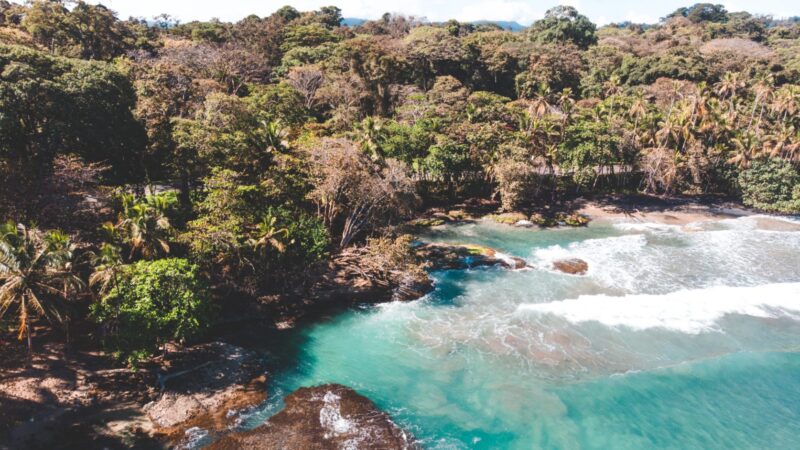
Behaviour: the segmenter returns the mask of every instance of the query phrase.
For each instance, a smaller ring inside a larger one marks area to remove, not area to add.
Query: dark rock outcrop
[[[285,398],[285,407],[264,424],[250,431],[230,434],[209,446],[211,450],[255,449],[297,449],[312,450],[345,449],[375,450],[412,449],[418,448],[411,436],[396,425],[386,413],[379,410],[371,401],[345,386],[332,384],[308,388],[300,388]]]
[[[201,429],[212,435],[223,432],[236,421],[239,412],[264,402],[266,395],[266,377],[262,358],[255,352],[222,342],[212,342],[183,349],[173,355],[167,374],[160,374],[155,382],[162,392],[158,398],[144,406],[143,410],[155,427],[155,433],[168,443],[174,444],[185,441],[189,429]]]
[[[571,259],[558,260],[553,262],[553,268],[564,273],[576,275],[584,275],[588,270],[588,264],[586,261],[576,258],[569,258]]]
[[[524,259],[503,254],[491,248],[475,245],[467,245],[431,243],[416,247],[417,255],[427,263],[429,270],[460,270],[477,267],[499,265],[515,270],[529,267]]]

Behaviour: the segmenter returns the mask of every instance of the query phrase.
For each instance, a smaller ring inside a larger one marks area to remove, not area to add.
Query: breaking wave
[[[736,314],[764,318],[774,318],[784,316],[796,318],[800,315],[800,283],[781,283],[750,287],[735,287],[721,286],[702,289],[684,290],[662,295],[639,294],[616,297],[605,295],[586,295],[573,299],[537,304],[523,304],[518,307],[518,311],[554,314],[574,323],[595,321],[612,327],[623,326],[638,330],[653,328],[664,328],[694,334],[716,330],[715,323],[725,315]]]

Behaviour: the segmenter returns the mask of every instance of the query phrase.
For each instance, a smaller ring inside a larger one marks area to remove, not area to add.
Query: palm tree
[[[557,104],[562,114],[562,128],[569,121],[573,113],[575,105],[575,101],[572,97],[572,88],[564,88],[559,95],[557,100]]]
[[[283,152],[287,150],[289,146],[288,140],[289,136],[289,131],[284,127],[280,121],[261,121],[262,129],[263,146],[268,153],[279,152]]]
[[[165,213],[168,207],[167,200],[161,196],[148,196],[142,199],[130,194],[122,196],[122,210],[118,224],[115,226],[116,230],[123,233],[123,238],[127,241],[130,248],[128,259],[132,259],[137,253],[144,259],[152,259],[160,253],[168,254],[170,249],[167,239],[171,225]]]
[[[93,288],[97,288],[97,294],[101,297],[105,296],[112,288],[118,284],[118,275],[120,270],[124,267],[120,253],[120,249],[112,244],[104,243],[101,247],[99,253],[91,254],[91,263],[94,267],[94,271],[89,278],[89,286]]]
[[[279,228],[276,226],[277,218],[271,214],[267,214],[257,226],[256,237],[249,240],[250,245],[257,250],[261,250],[270,247],[274,248],[280,253],[285,252],[286,248],[285,243],[278,238],[283,235],[283,239],[288,239],[290,233],[287,228]]]
[[[734,111],[734,101],[735,97],[745,86],[745,82],[739,79],[739,73],[727,72],[719,82],[715,85],[717,94],[720,98],[729,100],[731,113]]]
[[[550,94],[550,90],[549,86],[545,84],[541,84],[535,95],[529,111],[530,115],[535,118],[543,118],[550,110],[550,105],[548,99]]]
[[[798,111],[798,105],[800,105],[800,87],[789,85],[780,88],[773,96],[770,108],[776,115],[780,116],[780,121],[785,122],[787,117],[793,117]]]
[[[647,112],[648,103],[644,96],[644,91],[640,89],[635,92],[633,100],[629,109],[628,113],[630,117],[634,118],[634,130],[638,130],[638,126],[639,120],[645,116]]]
[[[790,125],[785,126],[771,134],[767,138],[767,146],[770,156],[784,158],[795,163],[800,162],[800,136],[798,136],[794,127]]]
[[[52,231],[45,233],[9,222],[0,226],[0,319],[15,305],[18,321],[17,331],[19,340],[26,339],[30,358],[32,351],[31,322],[39,316],[43,316],[52,323],[69,324],[64,309],[65,303],[70,294],[82,290],[84,284],[73,272],[72,262],[75,247],[70,241],[69,237],[59,231]]]
[[[752,87],[752,90],[755,96],[748,126],[748,130],[752,129],[755,118],[756,111],[759,110],[759,118],[756,127],[757,132],[758,132],[763,114],[764,105],[768,102],[773,93],[773,86],[772,75],[760,78]]]
[[[758,156],[762,147],[761,142],[757,135],[756,135],[748,130],[731,140],[735,147],[733,156],[728,159],[728,163],[736,165],[741,168],[747,168],[752,160]]]
[[[672,117],[667,118],[659,123],[659,128],[655,135],[660,142],[658,148],[665,148],[670,141],[670,140],[677,146],[683,131],[682,127],[678,118]]]
[[[622,92],[620,76],[616,75],[612,75],[607,81],[603,83],[603,92],[606,98],[619,94]]]
[[[381,144],[385,137],[385,131],[382,122],[374,117],[371,116],[364,119],[359,125],[356,131],[357,135],[357,139],[363,152],[369,154],[373,161],[377,162],[382,160],[384,156],[382,151]]]
[[[672,190],[678,177],[678,158],[677,153],[669,149],[660,147],[645,149],[642,153],[641,168],[644,174],[645,190],[652,192],[661,192],[668,195]]]

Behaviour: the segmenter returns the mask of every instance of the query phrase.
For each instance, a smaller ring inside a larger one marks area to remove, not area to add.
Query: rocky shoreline
[[[286,408],[260,427],[248,432],[235,432],[241,413],[266,401],[267,366],[259,351],[249,350],[246,337],[243,343],[212,342],[185,348],[172,348],[169,355],[134,373],[126,369],[108,369],[105,360],[95,355],[82,355],[59,365],[60,350],[42,356],[35,369],[4,373],[0,379],[0,405],[3,411],[0,432],[7,435],[0,443],[8,442],[11,448],[52,448],[53,442],[77,442],[110,448],[158,448],[181,445],[200,438],[215,442],[213,448],[332,448],[359,438],[363,448],[416,448],[412,437],[364,397],[344,386],[330,385],[301,389],[286,397]],[[395,245],[413,248],[408,261],[396,265],[379,259],[366,267],[363,262],[376,256],[364,248],[352,249],[334,257],[307,297],[264,299],[248,319],[252,329],[264,326],[281,330],[355,304],[416,300],[434,289],[428,272],[436,270],[459,270],[495,266],[508,270],[554,270],[575,276],[585,275],[590,268],[584,260],[554,261],[551,267],[536,268],[521,258],[479,245],[402,241]],[[592,202],[573,205],[572,212],[490,214],[491,204],[459,205],[454,210],[432,209],[405,225],[407,231],[418,232],[425,228],[481,220],[489,220],[512,226],[583,226],[590,220],[665,220],[673,224],[700,217],[710,220],[748,213],[740,209],[680,203],[660,212],[661,205],[627,208],[621,200]],[[337,434],[325,430],[320,417],[335,412],[352,428]],[[378,253],[391,253],[397,249],[380,247]],[[232,342],[239,336],[248,331],[235,329]],[[338,410],[331,405],[335,398]]]
[[[301,388],[286,397],[284,408],[262,425],[252,430],[228,434],[209,446],[209,450],[226,450],[245,449],[249,450],[292,449],[322,450],[329,449],[402,450],[418,448],[412,436],[394,423],[388,414],[378,409],[369,399],[344,386],[332,384],[306,388]]]

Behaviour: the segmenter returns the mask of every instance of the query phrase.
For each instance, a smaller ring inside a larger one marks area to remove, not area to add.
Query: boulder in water
[[[308,388],[300,388],[285,398],[285,407],[264,424],[250,431],[229,434],[207,448],[214,450],[243,449],[305,449],[316,450],[354,448],[361,449],[417,449],[412,436],[397,426],[385,412],[379,410],[369,399],[342,385],[330,384]]]
[[[530,267],[527,262],[523,259],[515,256],[510,256],[507,261],[503,261],[503,264],[507,267],[515,270],[519,270],[524,269]]]
[[[572,258],[568,259],[558,260],[553,262],[553,266],[555,269],[564,273],[576,275],[584,275],[588,270],[588,264],[586,261],[576,258]]]
[[[501,265],[507,268],[516,270],[528,267],[527,262],[521,258],[503,254],[491,248],[477,245],[430,243],[416,247],[417,255],[433,270],[460,270],[483,266]]]
[[[492,214],[485,216],[487,218],[495,222],[502,224],[510,225],[514,225],[521,221],[525,221],[529,218],[524,214],[516,212],[509,212],[505,213],[497,214]]]

